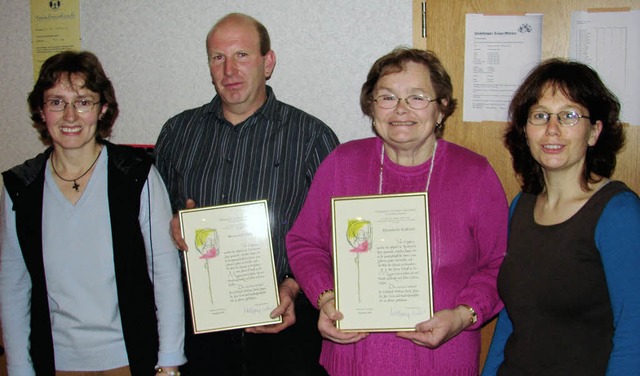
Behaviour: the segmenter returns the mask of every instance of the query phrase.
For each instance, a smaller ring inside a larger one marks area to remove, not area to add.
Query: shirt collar
[[[256,116],[262,116],[269,120],[277,120],[276,118],[278,113],[277,110],[277,100],[272,88],[268,85],[266,85],[267,99],[265,103],[253,114],[244,122]],[[206,112],[213,113],[218,120],[226,122],[227,121],[224,117],[222,109],[222,102],[218,94],[213,99],[207,106]]]

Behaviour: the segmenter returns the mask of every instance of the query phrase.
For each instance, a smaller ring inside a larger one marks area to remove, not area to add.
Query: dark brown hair
[[[85,51],[80,52],[70,51],[65,51],[49,57],[43,64],[33,90],[28,97],[28,103],[34,128],[39,132],[41,140],[48,146],[53,142],[42,117],[44,97],[44,92],[56,85],[61,81],[72,81],[72,76],[81,77],[84,81],[84,87],[100,95],[100,103],[109,107],[98,120],[96,134],[96,140],[107,139],[110,135],[119,111],[114,89],[111,82],[105,73],[99,60],[93,53]]]
[[[383,76],[394,73],[401,72],[404,68],[406,63],[411,62],[421,64],[427,68],[429,72],[431,81],[435,92],[438,105],[443,114],[443,118],[440,127],[436,127],[435,133],[438,138],[442,136],[444,129],[444,121],[454,112],[456,105],[456,101],[452,96],[453,91],[450,76],[434,52],[423,50],[410,48],[400,47],[381,57],[373,64],[362,87],[360,97],[360,106],[363,113],[370,118],[373,118],[373,91],[377,83]]]
[[[530,72],[513,96],[509,109],[509,125],[504,137],[504,142],[512,157],[513,167],[521,182],[521,187],[524,192],[538,194],[544,190],[544,180],[542,168],[532,157],[527,141],[525,130],[530,109],[539,101],[547,88],[559,91],[570,100],[586,108],[592,125],[598,120],[602,122],[602,129],[596,144],[588,148],[581,185],[584,190],[588,190],[588,183],[598,181],[594,175],[609,178],[613,174],[616,164],[616,154],[624,147],[625,138],[623,126],[619,120],[620,106],[618,99],[604,84],[596,72],[587,65],[578,62],[554,58],[542,62]]]

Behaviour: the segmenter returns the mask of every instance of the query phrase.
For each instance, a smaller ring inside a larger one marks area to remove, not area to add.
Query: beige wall
[[[209,102],[214,93],[207,68],[204,41],[207,32],[215,20],[227,13],[235,11],[248,13],[261,20],[270,31],[278,65],[270,82],[278,98],[301,108],[323,120],[334,129],[342,141],[371,135],[369,124],[359,110],[359,90],[369,68],[375,59],[398,45],[411,45],[411,0],[338,0],[316,1],[282,0],[192,0],[156,2],[141,0],[81,0],[82,47],[98,54],[114,84],[121,110],[114,132],[113,141],[121,143],[154,143],[163,123],[177,112]],[[2,61],[0,65],[0,107],[3,116],[0,121],[0,172],[33,156],[43,148],[30,124],[26,106],[26,96],[33,86],[29,10],[29,1],[1,0],[0,22]]]

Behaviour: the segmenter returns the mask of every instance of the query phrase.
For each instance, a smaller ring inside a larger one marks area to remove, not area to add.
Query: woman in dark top
[[[640,372],[640,295],[636,291],[640,278],[640,199],[624,183],[610,180],[616,164],[616,155],[624,145],[624,131],[618,118],[620,107],[618,100],[604,85],[595,71],[582,63],[553,59],[542,63],[532,71],[514,95],[509,111],[510,123],[504,140],[513,158],[513,165],[523,190],[511,203],[508,250],[499,274],[498,287],[506,308],[500,314],[483,375],[631,375]]]

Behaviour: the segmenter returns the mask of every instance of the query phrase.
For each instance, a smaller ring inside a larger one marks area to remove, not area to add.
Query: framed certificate
[[[336,323],[337,328],[344,331],[381,332],[392,331],[413,331],[418,323],[426,320],[433,316],[431,263],[428,206],[427,192],[418,193],[332,198],[333,256],[336,302],[336,307],[345,317]]]
[[[272,318],[268,315],[279,303],[278,286],[274,263],[268,210],[266,200],[185,210],[179,212],[182,235],[190,249],[184,254],[194,333],[201,333],[280,323],[282,317]]]

